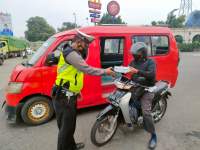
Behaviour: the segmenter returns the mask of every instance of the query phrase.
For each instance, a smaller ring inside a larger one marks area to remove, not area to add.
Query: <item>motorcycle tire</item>
[[[99,147],[104,145],[110,141],[116,132],[116,131],[118,127],[118,119],[115,120],[114,126],[112,131],[109,136],[108,136],[106,140],[102,141],[99,141],[96,137],[96,133],[101,130],[103,129],[101,129],[104,124],[106,124],[106,120],[108,123],[108,116],[103,119],[99,120],[96,121],[92,128],[91,133],[91,140],[93,144]]]
[[[159,122],[163,117],[165,114],[167,107],[167,100],[165,98],[161,98],[157,104],[155,106],[152,111],[153,116],[152,114],[155,123]],[[157,110],[156,108],[158,108],[158,104],[161,109],[161,103],[163,105],[162,108],[162,110],[157,114],[155,114]]]

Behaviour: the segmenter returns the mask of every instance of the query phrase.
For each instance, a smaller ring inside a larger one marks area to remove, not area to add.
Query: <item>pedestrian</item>
[[[148,48],[146,44],[142,42],[138,42],[138,43],[133,44],[131,48],[131,52],[134,58],[134,60],[130,63],[129,67],[130,65],[132,76],[132,80],[137,83],[139,83],[146,86],[154,86],[156,79],[155,81],[156,75],[156,65],[154,61],[147,56],[147,50]],[[143,120],[144,129],[148,132],[150,133],[151,137],[149,141],[149,145],[147,146],[151,149],[153,149],[156,147],[157,143],[157,137],[154,125],[154,122],[152,117],[151,114],[152,101],[154,97],[154,94],[143,90],[145,89],[143,88],[141,88],[134,91],[133,90],[134,97],[135,97],[140,100],[142,109],[143,117],[144,122]]]
[[[77,29],[77,33],[73,39],[71,46],[67,45],[65,46],[60,56],[58,64],[56,81],[54,86],[52,90],[53,104],[55,111],[57,121],[57,125],[59,130],[58,137],[57,150],[78,150],[84,148],[84,143],[76,143],[74,138],[74,134],[76,126],[77,99],[78,96],[83,86],[83,79],[84,73],[92,75],[100,76],[105,75],[110,75],[114,76],[115,74],[111,68],[103,69],[95,68],[88,65],[83,58],[87,54],[87,50],[89,45],[94,39],[94,37],[86,34],[78,30]]]

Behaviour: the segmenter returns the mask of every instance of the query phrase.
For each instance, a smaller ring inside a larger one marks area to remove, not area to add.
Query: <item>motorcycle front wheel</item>
[[[93,126],[91,132],[91,140],[93,144],[99,147],[104,145],[110,141],[114,135],[116,131],[118,126],[118,122],[117,118],[113,115],[109,115],[104,118],[100,120],[97,120]]]

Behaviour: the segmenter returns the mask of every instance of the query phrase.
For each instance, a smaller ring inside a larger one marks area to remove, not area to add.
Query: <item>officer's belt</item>
[[[60,86],[56,85],[56,88],[59,89],[60,87],[60,91],[63,95],[64,94],[69,97],[76,96],[79,94],[72,92],[68,90],[69,89],[63,86]]]

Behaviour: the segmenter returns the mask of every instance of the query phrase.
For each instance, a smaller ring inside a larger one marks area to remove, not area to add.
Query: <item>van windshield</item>
[[[43,44],[34,54],[30,59],[28,62],[28,66],[29,65],[33,66],[39,59],[46,51],[49,47],[55,40],[57,38],[54,37],[49,38],[46,42],[43,43]]]

